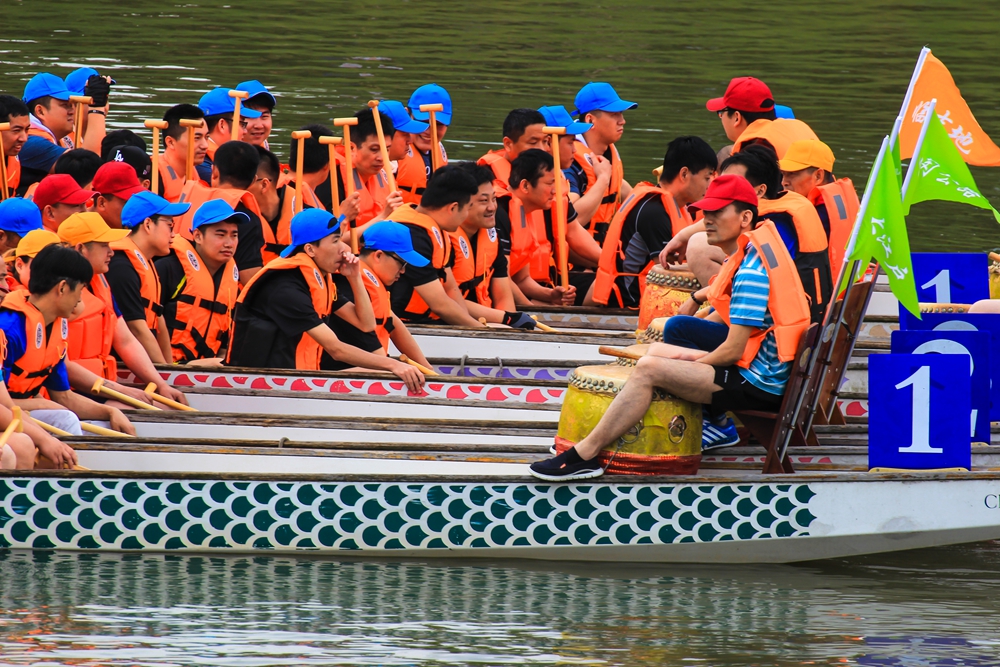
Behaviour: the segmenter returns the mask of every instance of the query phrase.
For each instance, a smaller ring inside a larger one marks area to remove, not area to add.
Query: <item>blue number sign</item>
[[[912,253],[914,277],[919,301],[926,303],[951,303],[970,304],[982,299],[989,299],[988,270],[988,261],[986,253]]]
[[[971,441],[969,423],[971,403],[970,358],[965,355],[914,355],[880,354],[869,357],[869,467],[916,469],[957,468],[971,469]]]
[[[905,311],[901,313],[900,326],[902,330],[966,331],[988,331],[991,335],[991,349],[1000,349],[1000,314],[936,313],[925,313],[920,321]],[[990,366],[991,394],[991,412],[990,417],[992,421],[1000,421],[1000,363],[995,363],[991,361]]]
[[[896,331],[892,333],[892,354],[958,354],[971,356],[971,402],[972,412],[970,416],[973,441],[988,444],[990,440],[990,346],[990,336],[989,332],[969,331]]]

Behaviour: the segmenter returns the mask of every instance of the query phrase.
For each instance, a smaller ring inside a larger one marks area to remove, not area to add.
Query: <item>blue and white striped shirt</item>
[[[767,274],[760,257],[752,245],[748,245],[744,260],[736,272],[733,281],[730,309],[730,323],[764,329],[773,326],[773,319],[768,309],[770,286]],[[778,357],[776,339],[772,331],[766,335],[758,353],[747,369],[740,368],[740,372],[749,382],[762,391],[777,395],[782,395],[791,371],[791,362],[781,362]]]

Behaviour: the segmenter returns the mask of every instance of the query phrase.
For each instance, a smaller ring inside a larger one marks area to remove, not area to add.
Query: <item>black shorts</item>
[[[774,412],[780,409],[783,399],[783,395],[777,395],[766,392],[756,387],[741,374],[739,366],[734,365],[726,367],[715,367],[715,384],[723,388],[713,393],[710,411],[713,417],[720,416],[728,411],[749,410],[767,411]]]

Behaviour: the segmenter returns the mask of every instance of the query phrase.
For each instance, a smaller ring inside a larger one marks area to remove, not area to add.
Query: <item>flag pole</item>
[[[935,97],[930,103],[927,114],[915,144],[913,154],[910,159],[902,187],[901,192],[901,199],[904,203],[906,194],[914,172],[923,143],[931,121],[936,119],[935,107],[937,101]]]
[[[926,45],[922,49],[919,55],[906,92],[895,124],[893,129],[893,133],[890,137],[890,149],[894,149],[900,126],[912,99],[913,90],[920,75],[927,56],[932,52]]]
[[[842,324],[848,298],[853,288],[860,260],[848,260],[855,248],[862,221],[865,218],[875,184],[889,149],[889,137],[885,136],[883,140],[878,154],[873,164],[852,230],[850,240],[834,288],[834,292],[824,316],[820,340],[831,340],[830,344],[823,359],[819,359],[817,354],[811,355],[807,375],[817,388],[822,387],[831,363],[837,331]],[[819,390],[813,392],[808,406],[806,432],[812,428],[820,397]],[[796,403],[790,424],[795,424],[803,407],[807,392],[801,391]],[[779,462],[783,459],[791,440],[792,429],[788,428],[779,449]],[[848,267],[850,262],[851,277],[841,299],[835,298]],[[838,301],[841,305],[834,320],[833,310]],[[820,366],[817,374],[816,365]],[[876,279],[877,274],[871,278]]]

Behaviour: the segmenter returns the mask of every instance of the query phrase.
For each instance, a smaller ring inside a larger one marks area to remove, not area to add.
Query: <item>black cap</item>
[[[127,145],[113,147],[109,155],[108,161],[124,162],[133,167],[140,182],[146,179],[150,179],[152,166],[150,157],[141,149],[135,146]]]

